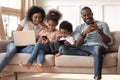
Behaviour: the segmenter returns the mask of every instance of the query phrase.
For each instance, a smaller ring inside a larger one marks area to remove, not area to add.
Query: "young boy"
[[[72,24],[67,21],[62,21],[64,22],[61,22],[59,29],[59,30],[61,34],[59,37],[59,40],[51,42],[50,45],[50,47],[53,54],[54,52],[56,57],[57,57],[61,55],[59,52],[59,46],[64,45],[66,45],[73,46],[75,41],[74,40],[73,36],[72,35],[73,30],[72,25]],[[56,53],[57,53],[57,54],[56,55]]]

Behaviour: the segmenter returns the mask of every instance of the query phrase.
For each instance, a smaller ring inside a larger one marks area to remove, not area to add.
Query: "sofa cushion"
[[[29,58],[30,54],[26,53],[17,53],[13,58],[11,62],[9,63],[12,64],[18,64],[21,60],[23,62],[27,62],[27,61]],[[48,54],[45,56],[45,60],[43,66],[54,66],[55,64],[54,65],[55,61],[54,63],[55,59],[54,61],[54,55]],[[5,53],[0,53],[0,60],[2,58]]]
[[[111,34],[113,38],[113,45],[108,48],[108,52],[114,52],[118,51],[118,48],[120,44],[120,40],[119,42],[120,38],[120,31],[114,31],[116,32],[111,32]]]
[[[77,56],[65,55],[61,55],[63,56],[56,57],[55,60],[55,64],[56,66],[67,67],[85,67],[83,68],[88,67],[93,67],[94,61],[92,56]],[[117,53],[109,53],[111,54],[107,54],[104,56],[103,63],[104,67],[109,67],[118,65],[117,64]]]

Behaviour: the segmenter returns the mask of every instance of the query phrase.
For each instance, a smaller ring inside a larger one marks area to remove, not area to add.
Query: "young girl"
[[[67,21],[62,21],[64,22],[61,22],[59,29],[61,34],[60,39],[52,42],[50,44],[51,52],[53,53],[57,53],[57,54],[54,55],[57,57],[61,55],[61,54],[57,52],[59,51],[59,46],[64,45],[74,46],[74,44],[75,42],[73,37],[72,34],[73,31],[72,24]]]
[[[27,63],[24,63],[20,62],[20,66],[21,66],[29,70],[35,59],[37,62],[34,66],[35,70],[42,72],[43,72],[42,66],[45,54],[46,53],[51,53],[50,46],[49,48],[49,43],[53,41],[53,40],[57,40],[59,35],[60,35],[60,34],[59,30],[56,29],[56,25],[57,26],[59,21],[61,17],[61,13],[56,10],[50,10],[48,14],[47,15],[47,19],[48,29],[44,30],[39,33],[39,42],[41,43],[36,43],[36,44],[33,51],[32,52],[32,53]]]

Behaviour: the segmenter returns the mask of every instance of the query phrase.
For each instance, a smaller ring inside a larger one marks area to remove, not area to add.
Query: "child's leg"
[[[43,64],[44,59],[45,55],[45,51],[40,49],[38,54],[37,57],[37,64],[34,65],[35,70],[39,72],[43,72],[42,64]]]
[[[28,71],[30,69],[31,65],[32,63],[33,65],[33,63],[36,58],[37,54],[39,50],[39,47],[40,43],[36,43],[34,46],[30,46],[26,47],[23,51],[27,51],[25,52],[30,51],[31,48],[32,51],[27,63],[18,62],[20,63],[18,64],[22,67],[27,69]]]
[[[62,56],[61,55],[60,53],[56,53],[55,56],[56,57]]]
[[[41,64],[35,64],[34,67],[35,70],[39,72],[44,72],[44,69],[43,69]]]
[[[25,63],[19,62],[19,66],[20,66],[27,69],[28,71],[30,69],[31,65],[31,64],[27,62],[28,63]]]

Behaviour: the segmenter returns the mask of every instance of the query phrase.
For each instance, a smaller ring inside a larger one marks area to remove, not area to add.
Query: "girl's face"
[[[48,30],[50,31],[54,31],[56,29],[57,23],[55,21],[49,20],[48,20],[47,24],[48,22]]]
[[[65,29],[60,29],[60,32],[62,37],[66,37],[72,33]]]
[[[32,15],[32,23],[36,25],[40,24],[40,23],[42,20],[42,15],[40,13],[36,13]]]

